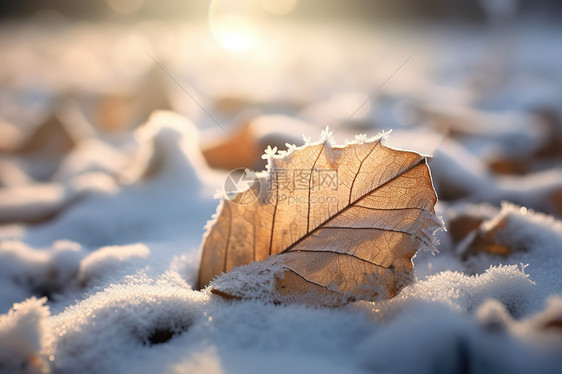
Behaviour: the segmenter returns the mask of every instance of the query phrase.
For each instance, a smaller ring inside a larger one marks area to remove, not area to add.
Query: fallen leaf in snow
[[[550,200],[552,201],[552,205],[555,213],[559,215],[562,215],[562,188],[556,190],[551,193]]]
[[[171,110],[171,105],[168,98],[166,76],[160,67],[156,65],[147,72],[143,79],[129,87],[101,92],[95,92],[82,98],[81,105],[88,118],[102,133],[113,134],[119,134],[138,126],[155,111]]]
[[[461,204],[457,207],[449,208],[445,215],[444,219],[446,223],[448,233],[455,245],[459,243],[472,233],[478,230],[481,224],[496,217],[499,212],[498,208],[489,204]]]
[[[222,138],[213,137],[214,141],[202,146],[202,152],[209,166],[215,168],[228,170],[238,168],[251,168],[255,163],[260,151],[255,134],[250,127],[250,118],[242,118],[239,125],[235,130],[231,136],[225,136]]]
[[[200,288],[210,284],[210,292],[236,298],[254,298],[262,295],[247,282],[256,281],[267,288],[274,302],[294,301],[318,305],[339,305],[351,300],[394,297],[409,280],[413,266],[411,259],[420,247],[433,248],[436,240],[433,235],[442,225],[434,210],[437,197],[433,187],[426,157],[414,152],[393,149],[384,145],[386,136],[369,139],[360,137],[345,146],[333,146],[329,133],[324,133],[321,141],[279,153],[269,152],[267,172],[260,173],[250,187],[231,200],[225,198],[219,206],[216,218],[205,235],[199,277]],[[272,255],[267,261],[233,271],[225,277],[238,281],[211,280],[223,272],[228,272],[239,266],[266,259]],[[243,204],[249,195],[257,197],[251,202]]]
[[[506,257],[513,251],[508,245],[504,243],[501,237],[503,229],[507,228],[508,222],[508,217],[504,217],[500,220],[495,220],[493,225],[489,227],[480,227],[471,241],[469,247],[463,254],[463,260],[473,255],[480,253],[486,253]]]
[[[62,157],[76,146],[76,140],[68,130],[69,124],[63,122],[59,113],[55,112],[50,115],[40,124],[34,130],[16,151],[19,154],[28,155],[33,154],[43,157],[55,155]]]
[[[489,168],[497,174],[504,174],[509,175],[513,174],[518,175],[523,175],[529,172],[531,165],[532,167],[531,160],[523,157],[519,158],[513,157],[506,157],[489,161]]]
[[[522,251],[527,251],[536,246],[536,241],[533,237],[528,235],[529,231],[533,232],[533,228],[524,219],[528,212],[528,208],[514,205],[510,203],[504,202],[500,211],[494,216],[482,222],[477,229],[470,234],[470,239],[467,235],[466,241],[460,244],[459,251],[463,259],[467,259],[472,256],[484,254],[506,257],[514,253]]]
[[[483,222],[487,219],[485,217],[466,214],[456,217],[448,222],[447,226],[450,233],[451,238],[454,243],[458,243],[468,236],[472,232],[478,229],[482,222]]]
[[[238,124],[233,130],[231,136],[213,133],[208,136],[209,140],[203,142],[201,148],[208,165],[214,168],[229,170],[239,168],[262,169],[266,164],[260,157],[264,148],[268,146],[282,148],[287,142],[292,144],[302,139],[294,134],[309,133],[317,134],[319,128],[308,123],[286,115],[260,115],[254,110],[243,111],[233,122]]]

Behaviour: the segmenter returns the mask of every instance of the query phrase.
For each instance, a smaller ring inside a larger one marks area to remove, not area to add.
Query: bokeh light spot
[[[256,46],[259,40],[261,20],[263,16],[263,12],[255,1],[223,0],[214,0],[211,4],[209,10],[209,26],[213,36],[219,44],[229,51],[238,52],[248,51]]]

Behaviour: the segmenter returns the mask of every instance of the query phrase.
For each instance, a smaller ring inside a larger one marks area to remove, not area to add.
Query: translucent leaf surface
[[[216,219],[211,223],[205,236],[199,278],[199,287],[205,287],[216,276],[230,271],[239,266],[268,259],[259,265],[241,268],[233,271],[246,273],[237,278],[243,283],[217,278],[211,285],[211,291],[226,296],[241,298],[263,297],[248,284],[254,282],[271,284],[263,280],[264,273],[275,278],[269,291],[274,301],[296,301],[311,304],[338,305],[350,300],[385,298],[393,297],[408,281],[413,266],[411,259],[419,248],[434,246],[433,234],[442,224],[433,211],[437,199],[432,183],[426,157],[417,153],[389,148],[384,145],[384,137],[369,139],[361,137],[344,146],[334,146],[325,135],[322,141],[291,149],[278,155],[269,154],[267,172],[261,173],[249,187],[232,199],[224,198],[218,209]],[[274,258],[276,271],[264,271],[271,265]]]

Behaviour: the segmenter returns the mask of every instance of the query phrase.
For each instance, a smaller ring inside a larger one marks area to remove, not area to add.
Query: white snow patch
[[[52,348],[53,338],[49,324],[50,310],[45,304],[46,298],[37,299],[33,297],[15,305],[6,315],[0,315],[0,369],[1,373],[42,374],[50,373],[50,361],[52,361]]]

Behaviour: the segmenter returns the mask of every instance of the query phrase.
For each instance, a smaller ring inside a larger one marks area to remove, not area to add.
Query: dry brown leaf
[[[39,157],[44,157],[56,155],[58,157],[62,157],[76,146],[76,140],[69,131],[68,124],[61,121],[60,111],[51,114],[40,124],[34,130],[15,152],[22,155],[36,155]]]
[[[501,158],[492,160],[488,162],[490,169],[497,174],[506,175],[523,175],[529,172],[531,168],[531,159],[522,157],[523,158],[508,157],[510,158]]]
[[[493,219],[498,214],[499,209],[491,205],[485,204],[481,204],[477,205],[472,205],[466,206],[448,216],[445,220],[447,224],[447,231],[454,244],[457,244],[464,240],[465,238],[478,230],[483,222]]]
[[[553,207],[554,214],[561,215],[562,215],[562,189],[557,189],[550,194],[550,199],[552,203],[552,209]]]
[[[258,145],[258,140],[250,125],[250,119],[245,118],[244,120],[235,131],[231,137],[227,136],[212,143],[202,146],[202,152],[209,166],[213,168],[229,170],[239,168],[252,168],[256,163],[256,158],[258,158],[261,151]]]
[[[509,216],[501,215],[501,213],[496,217],[492,218],[492,219],[481,224],[463,252],[461,257],[465,260],[471,256],[477,255],[482,253],[504,257],[506,257],[515,252],[525,248],[519,247],[515,247],[507,242],[510,241],[505,239],[509,236],[509,230],[505,230],[509,225]]]
[[[413,266],[411,259],[420,247],[434,247],[434,234],[442,225],[434,210],[437,197],[433,187],[426,157],[414,152],[393,149],[384,145],[385,136],[372,139],[360,137],[345,146],[334,146],[325,133],[321,141],[274,155],[271,151],[268,157],[268,170],[258,175],[256,183],[233,199],[224,199],[219,206],[215,221],[211,223],[205,236],[199,278],[200,288],[209,285],[212,293],[234,298],[267,298],[277,302],[293,301],[316,305],[339,305],[350,300],[392,298],[409,280]],[[223,272],[229,273],[212,280]]]

